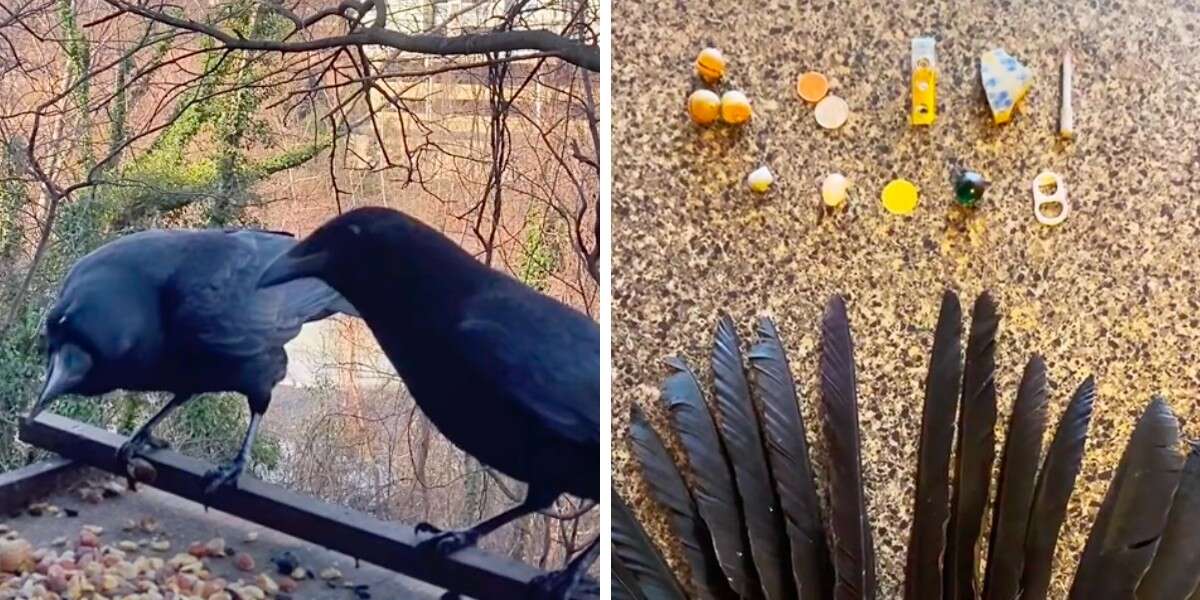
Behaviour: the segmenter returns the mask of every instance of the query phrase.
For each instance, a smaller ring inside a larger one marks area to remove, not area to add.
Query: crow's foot
[[[586,574],[586,568],[581,568],[577,565],[573,565],[565,569],[541,575],[535,578],[530,582],[531,600],[575,600],[595,598],[599,599],[599,585]]]
[[[479,541],[479,534],[471,529],[457,531],[435,531],[433,536],[419,543],[417,547],[438,557],[445,557],[465,548],[474,546]],[[429,529],[437,529],[427,524],[423,524]],[[418,526],[419,531],[422,526]]]
[[[167,442],[150,434],[136,435],[128,440],[120,446],[117,452],[117,458],[122,464],[126,464],[136,455],[140,454],[148,447],[154,449],[162,449],[170,446]]]
[[[207,497],[211,497],[223,486],[237,487],[237,482],[242,472],[244,465],[238,461],[235,461],[222,465],[208,472],[204,478],[206,483],[204,494]]]

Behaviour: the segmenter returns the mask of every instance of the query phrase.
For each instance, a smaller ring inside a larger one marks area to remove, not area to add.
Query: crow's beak
[[[45,384],[38,400],[28,417],[31,421],[42,412],[57,398],[69,392],[85,379],[92,366],[92,359],[90,355],[76,345],[67,343],[61,346],[50,356],[49,369]]]
[[[260,278],[257,287],[262,288],[284,283],[297,279],[307,277],[321,278],[325,271],[328,260],[328,254],[323,251],[304,253],[303,246],[297,246],[271,263]]]

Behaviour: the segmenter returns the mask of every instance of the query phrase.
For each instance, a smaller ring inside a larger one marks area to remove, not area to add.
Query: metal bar
[[[0,514],[7,515],[21,510],[34,501],[48,496],[72,484],[86,476],[88,469],[83,465],[72,460],[63,458],[54,458],[29,465],[22,468],[0,474]]]
[[[237,489],[222,489],[203,502],[204,476],[212,467],[204,462],[166,449],[147,452],[143,457],[158,471],[152,486],[174,494],[202,502],[214,508],[467,596],[482,598],[525,598],[530,592],[530,580],[544,573],[527,565],[469,548],[444,558],[436,558],[416,547],[419,540],[411,526],[383,521],[344,507],[328,504],[246,476],[241,478]],[[117,462],[116,451],[126,438],[110,432],[49,413],[43,413],[35,420],[22,422],[19,437],[25,442],[123,476],[125,468]]]

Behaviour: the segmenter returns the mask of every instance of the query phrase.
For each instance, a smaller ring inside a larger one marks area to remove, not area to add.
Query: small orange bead
[[[713,124],[720,117],[721,107],[721,99],[715,92],[705,89],[700,89],[695,91],[690,95],[688,103],[688,111],[691,118],[698,125],[707,126]]]
[[[731,90],[722,95],[721,100],[721,116],[723,121],[732,125],[740,125],[750,120],[752,116],[752,110],[748,98],[741,91]]]
[[[698,56],[695,63],[697,75],[707,83],[712,84],[717,82],[724,76],[726,68],[726,61],[721,51],[715,48],[705,48]]]

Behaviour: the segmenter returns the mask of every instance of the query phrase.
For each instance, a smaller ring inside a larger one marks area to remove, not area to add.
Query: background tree
[[[83,254],[122,233],[147,227],[252,226],[306,233],[337,212],[368,203],[398,207],[436,226],[486,262],[595,316],[599,275],[599,124],[594,73],[599,70],[598,3],[589,1],[463,0],[191,0],[170,4],[157,0],[18,0],[0,5],[0,470],[31,460],[32,452],[15,441],[15,423],[36,393],[43,371],[39,342],[40,323],[67,268]],[[512,482],[486,470],[444,441],[421,416],[360,322],[342,321],[323,327],[292,353],[297,375],[285,383],[255,453],[257,475],[388,518],[461,525],[495,511],[520,495]],[[552,568],[596,534],[595,512],[566,498],[548,514],[513,526],[487,543],[524,560]],[[185,452],[213,456],[230,452],[245,415],[241,399],[217,395],[188,406],[169,422],[167,433]],[[128,432],[152,407],[138,394],[114,394],[111,403],[63,402],[58,411]]]

